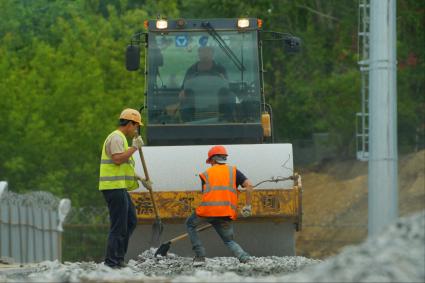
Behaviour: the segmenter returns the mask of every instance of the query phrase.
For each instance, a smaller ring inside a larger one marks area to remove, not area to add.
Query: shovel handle
[[[139,151],[139,155],[142,163],[142,165],[144,172],[145,177],[147,181],[150,181],[149,173],[148,172],[145,159],[143,154],[142,147],[140,147],[138,151]],[[148,188],[152,202],[153,207],[155,216],[158,221],[160,219],[159,216],[155,200],[153,195],[152,188]]]
[[[142,164],[142,165],[144,172],[145,177],[148,182],[150,179],[146,164],[146,162],[143,154],[142,147],[140,147],[139,150],[139,154]]]
[[[188,233],[184,233],[186,234],[183,234],[174,238],[169,241],[171,243],[173,243],[182,239],[186,238],[188,235]],[[199,232],[207,229],[211,227],[212,225],[213,224],[208,224],[206,225],[205,225],[196,229],[197,232]]]

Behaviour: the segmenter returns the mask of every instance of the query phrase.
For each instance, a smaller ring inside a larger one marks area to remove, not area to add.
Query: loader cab
[[[265,140],[261,117],[264,107],[262,98],[261,59],[259,36],[261,22],[256,19],[230,19],[180,20],[150,20],[145,23],[148,31],[145,35],[146,90],[147,130],[148,145],[184,145],[261,143]],[[134,51],[134,44],[127,51],[127,69],[136,69],[139,59]]]

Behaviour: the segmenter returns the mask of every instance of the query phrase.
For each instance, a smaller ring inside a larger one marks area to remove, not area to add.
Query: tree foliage
[[[97,191],[99,160],[101,145],[105,137],[116,125],[116,116],[125,107],[139,108],[143,101],[144,77],[139,73],[126,72],[124,65],[124,50],[132,34],[143,29],[143,19],[156,18],[158,14],[172,18],[220,18],[245,16],[263,18],[264,29],[289,32],[301,38],[303,42],[302,53],[295,55],[284,54],[281,43],[269,42],[264,47],[266,99],[274,108],[275,133],[280,141],[308,138],[315,132],[330,132],[335,138],[335,143],[345,155],[353,154],[355,123],[354,113],[360,110],[360,77],[357,64],[357,2],[345,0],[291,0],[233,1],[181,0],[149,1],[125,0],[94,0],[56,1],[44,0],[0,1],[0,179],[7,179],[14,190],[23,191],[35,189],[50,191],[58,195],[71,197],[75,205],[91,205],[103,202]],[[398,83],[399,141],[412,144],[420,130],[424,128],[424,6],[423,1],[398,0]]]

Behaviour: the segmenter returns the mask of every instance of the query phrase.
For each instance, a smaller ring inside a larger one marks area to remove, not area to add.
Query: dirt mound
[[[355,160],[339,162],[329,162],[309,172],[303,174],[303,203],[304,217],[303,230],[297,234],[297,254],[308,257],[321,258],[336,254],[345,245],[359,243],[365,239],[367,235],[368,210],[367,177],[368,163]],[[403,216],[425,209],[425,149],[419,152],[400,157],[399,162],[399,215]]]

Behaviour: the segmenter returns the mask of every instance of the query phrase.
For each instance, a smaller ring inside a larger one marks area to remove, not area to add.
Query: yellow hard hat
[[[124,119],[136,122],[141,126],[143,126],[143,124],[141,121],[141,114],[137,110],[129,108],[125,109],[121,112],[119,119]]]

